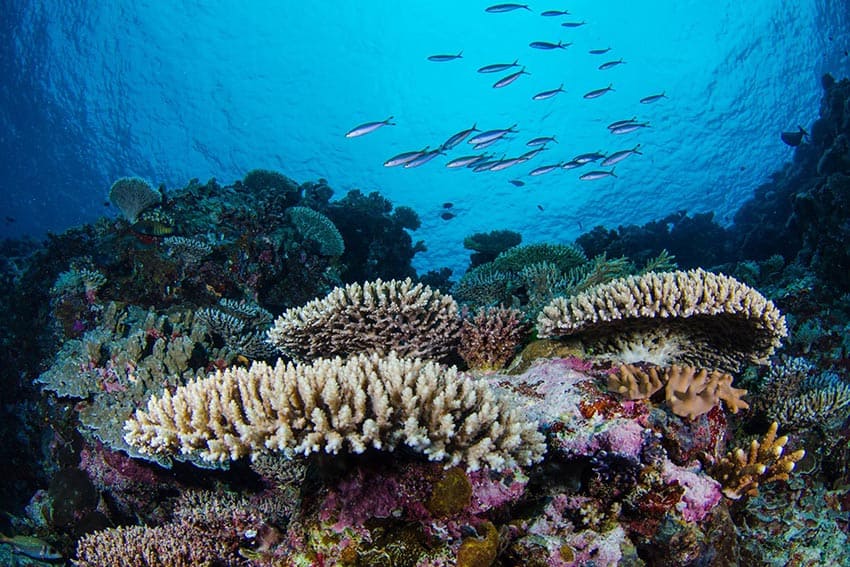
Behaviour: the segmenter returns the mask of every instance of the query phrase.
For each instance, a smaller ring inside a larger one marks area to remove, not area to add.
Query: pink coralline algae
[[[685,489],[684,493],[676,507],[681,513],[685,520],[689,522],[700,522],[707,516],[722,499],[721,487],[719,483],[711,478],[694,470],[681,467],[667,460],[664,464],[663,475],[664,481],[668,483],[677,483]]]

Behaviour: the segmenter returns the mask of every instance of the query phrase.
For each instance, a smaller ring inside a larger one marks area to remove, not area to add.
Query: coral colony
[[[42,245],[5,242],[2,256],[4,366],[37,385],[41,398],[21,382],[11,387],[10,443],[25,449],[15,465],[31,476],[2,492],[8,512],[0,548],[22,566],[72,558],[76,566],[318,566],[847,565],[850,496],[850,361],[848,357],[850,172],[850,82],[826,79],[821,117],[795,151],[794,162],[741,208],[732,227],[722,228],[708,215],[676,215],[646,225],[589,230],[574,243],[522,244],[522,235],[505,229],[470,235],[471,268],[454,282],[448,270],[417,274],[410,261],[425,245],[409,236],[420,225],[416,212],[373,193],[350,192],[337,200],[324,180],[299,184],[275,171],[253,170],[232,185],[193,181],[180,190],[154,189],[141,178],[118,179],[109,196],[122,215],[52,236]],[[364,125],[352,137],[391,124],[390,120]]]

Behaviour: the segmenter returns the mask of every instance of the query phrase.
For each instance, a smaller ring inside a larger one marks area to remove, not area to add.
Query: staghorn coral
[[[162,243],[166,250],[167,255],[172,258],[179,261],[185,267],[193,267],[200,263],[204,257],[210,255],[213,250],[209,244],[203,241],[198,239],[179,236],[170,236],[163,239]]]
[[[748,363],[764,363],[787,333],[784,319],[776,307],[755,290],[727,276],[698,270],[654,273],[619,279],[593,288],[569,299],[557,298],[544,308],[537,320],[537,330],[540,337],[576,336],[592,351],[608,354],[625,362],[646,361],[661,365],[677,362],[736,371]]]
[[[255,363],[248,369],[235,367],[194,381],[149,400],[146,410],[139,410],[125,423],[126,441],[148,454],[194,453],[209,461],[224,461],[271,451],[305,455],[322,452],[334,454],[343,451],[361,453],[370,448],[391,451],[402,444],[450,467],[463,462],[470,471],[486,465],[495,470],[540,461],[546,446],[535,422],[527,419],[504,398],[498,398],[486,383],[458,374],[455,368],[443,369],[434,362],[400,358],[393,353],[386,357],[360,354],[349,359],[318,359],[311,364]]]
[[[109,199],[121,212],[130,223],[135,223],[140,213],[162,201],[162,195],[152,188],[148,182],[140,178],[120,178],[114,182],[110,189]]]
[[[850,384],[833,373],[824,373],[807,378],[801,382],[796,390],[790,390],[780,399],[765,409],[765,413],[768,419],[781,422],[786,429],[799,430],[814,427],[835,428],[840,426],[850,414]]]
[[[464,318],[460,333],[458,352],[470,368],[485,371],[502,369],[515,355],[517,347],[522,343],[529,329],[530,325],[522,321],[522,311],[502,307],[480,308],[474,316]]]
[[[334,289],[325,298],[312,301],[301,307],[289,309],[276,319],[274,326],[268,333],[270,340],[283,352],[292,357],[309,359],[365,352],[387,353],[392,350],[403,356],[419,356],[436,359],[446,356],[455,346],[460,327],[457,304],[453,298],[422,284],[414,284],[410,278],[403,281],[396,280],[367,282],[362,285],[356,283]]]
[[[341,256],[345,249],[343,237],[330,219],[324,215],[308,207],[296,206],[288,209],[289,218],[303,237],[318,243],[320,253],[324,256]]]
[[[693,420],[698,416],[706,413],[723,401],[733,413],[750,406],[740,398],[748,392],[742,389],[731,388],[732,376],[718,371],[673,365],[665,369],[651,367],[646,371],[633,365],[621,365],[618,372],[609,375],[608,388],[628,399],[647,399],[663,387],[667,404],[675,414]]]
[[[211,333],[219,335],[229,350],[240,354],[252,359],[269,359],[274,357],[277,351],[275,347],[268,341],[267,330],[272,321],[272,314],[255,303],[244,301],[238,301],[225,298],[220,300],[219,307],[209,307],[199,310],[196,315],[198,321],[207,326]]]
[[[753,440],[747,453],[742,447],[729,452],[710,469],[710,474],[721,483],[723,494],[728,498],[736,500],[746,496],[757,496],[759,486],[775,480],[787,480],[796,463],[804,457],[805,451],[801,449],[789,454],[783,455],[784,448],[788,441],[788,436],[777,437],[778,424],[773,421],[761,442]]]

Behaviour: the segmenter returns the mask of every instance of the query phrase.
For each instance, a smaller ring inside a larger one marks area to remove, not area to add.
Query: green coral
[[[299,232],[304,238],[315,241],[319,246],[320,253],[325,256],[341,256],[345,248],[343,238],[339,231],[330,219],[324,215],[309,208],[299,206],[288,209],[289,217]]]
[[[457,567],[489,567],[495,562],[499,549],[499,534],[494,525],[488,521],[483,524],[478,530],[480,535],[482,529],[484,530],[484,534],[477,537],[469,537],[464,539],[458,551],[456,563]]]

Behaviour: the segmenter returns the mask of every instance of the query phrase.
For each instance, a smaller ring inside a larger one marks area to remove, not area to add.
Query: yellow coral
[[[805,451],[801,449],[783,456],[784,448],[788,441],[788,436],[777,437],[778,424],[773,421],[762,441],[753,440],[747,453],[742,447],[729,452],[710,471],[711,475],[722,484],[722,493],[728,498],[737,500],[744,496],[757,496],[759,485],[776,480],[787,480],[796,463],[804,457]]]
[[[499,544],[499,535],[494,525],[490,522],[485,522],[484,526],[485,534],[481,537],[476,538],[474,537],[464,539],[458,551],[456,565],[459,567],[489,567],[494,563],[498,554]]]

